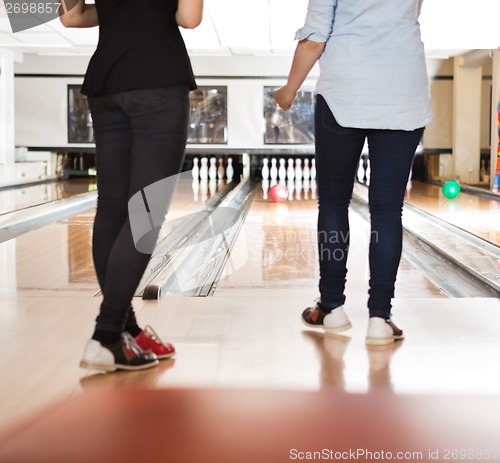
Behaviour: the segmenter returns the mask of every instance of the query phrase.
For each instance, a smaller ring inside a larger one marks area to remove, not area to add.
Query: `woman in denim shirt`
[[[295,34],[298,42],[286,85],[275,93],[276,102],[286,111],[290,108],[300,87],[318,59],[321,74],[317,84],[317,98],[315,114],[315,136],[318,194],[319,199],[318,238],[320,273],[319,289],[320,298],[315,307],[307,308],[301,316],[305,324],[335,332],[349,329],[351,324],[343,308],[345,301],[346,264],[349,245],[349,229],[348,212],[356,171],[365,140],[368,142],[371,173],[369,192],[371,227],[369,255],[370,272],[368,308],[369,319],[366,343],[370,345],[388,344],[403,337],[403,332],[391,321],[391,305],[402,248],[402,210],[405,190],[416,148],[431,117],[431,104],[424,52],[418,20],[423,0],[310,0],[304,27]]]

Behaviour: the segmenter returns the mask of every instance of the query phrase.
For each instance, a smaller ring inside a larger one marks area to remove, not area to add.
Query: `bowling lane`
[[[447,222],[463,229],[500,247],[500,199],[488,199],[463,191],[456,198],[452,199],[445,197],[439,186],[412,181],[411,186],[407,191],[406,202]]]
[[[43,204],[67,198],[96,190],[96,181],[94,176],[89,178],[82,178],[67,180],[61,180],[0,189],[0,215]]]
[[[281,297],[285,294],[307,295],[311,302],[317,297],[318,263],[316,237],[317,204],[315,184],[294,183],[288,199],[281,203],[275,203],[269,199],[269,192],[265,184],[258,190],[217,288],[217,295],[253,289],[275,289],[270,297]],[[350,214],[351,232],[351,244],[348,262],[348,281],[346,291],[349,298],[365,305],[368,286],[368,257],[369,224],[358,214],[351,210]],[[417,269],[403,257],[400,266],[396,293],[396,297],[443,297],[439,290]]]
[[[5,294],[17,291],[29,295],[61,293],[65,294],[69,291],[80,291],[82,295],[95,293],[99,289],[96,281],[91,254],[92,226],[96,210],[92,209],[45,227],[30,231],[0,244],[0,258],[6,271],[0,273],[0,293]],[[170,210],[160,236],[168,234],[180,223],[179,219],[203,207],[203,201],[209,199],[225,186],[225,182],[212,183],[208,182],[193,182],[191,176],[184,175],[177,184]],[[84,183],[79,184],[78,188],[85,189]]]
[[[317,209],[315,188],[311,183],[290,189],[288,200],[283,203],[273,203],[269,198],[268,186],[264,183],[259,189],[217,287],[217,292],[238,288],[272,288],[285,291],[306,291],[312,301],[316,297],[318,273],[315,228]],[[91,257],[91,232],[95,211],[91,210],[0,244],[0,254],[9,269],[4,275],[0,286],[2,291],[58,291],[74,289],[94,292],[98,290]],[[453,223],[472,226],[481,230],[488,228],[486,233],[499,232],[500,225],[486,227],[488,217],[492,224],[498,222],[498,214],[491,213],[498,203],[462,193],[454,202],[461,200],[459,213],[445,209],[449,203],[437,187],[414,182],[407,198],[408,202]],[[225,186],[224,182],[194,181],[187,173],[178,183],[167,219],[159,237],[165,237],[179,224],[183,217],[202,209],[204,202],[212,197]],[[368,265],[366,260],[369,230],[367,222],[355,212],[351,212],[351,245],[347,291],[363,300],[367,292]],[[396,297],[410,297],[425,294],[431,297],[442,297],[441,292],[417,269],[403,257],[400,267]],[[68,188],[60,191],[61,196],[91,188],[92,182],[71,182],[71,192]],[[480,220],[460,219],[461,213],[473,214],[477,204]]]

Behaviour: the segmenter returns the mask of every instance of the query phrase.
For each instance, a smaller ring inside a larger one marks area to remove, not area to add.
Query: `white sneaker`
[[[391,319],[385,319],[378,317],[370,317],[369,320],[366,341],[366,345],[385,345],[404,338],[403,331],[394,324]]]
[[[301,317],[304,324],[310,327],[317,328],[322,328],[329,332],[335,333],[350,329],[352,325],[345,312],[342,306],[335,308],[331,312],[326,314],[321,310],[321,307],[318,302],[315,307],[310,307],[304,310]]]

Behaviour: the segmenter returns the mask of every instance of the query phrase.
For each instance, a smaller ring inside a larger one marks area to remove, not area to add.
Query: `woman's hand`
[[[296,97],[297,93],[289,88],[287,84],[279,89],[274,93],[274,97],[279,106],[284,110],[287,111],[291,106]]]
[[[305,39],[297,43],[297,45],[286,85],[275,92],[275,99],[282,109],[287,110],[290,108],[296,96],[297,92],[303,83],[310,71],[321,55],[325,47],[325,42],[316,42]]]
[[[89,27],[94,27],[99,25],[98,20],[97,11],[94,4],[86,4],[84,0],[60,0],[61,6],[60,11],[60,20],[65,27],[76,27],[80,28]]]

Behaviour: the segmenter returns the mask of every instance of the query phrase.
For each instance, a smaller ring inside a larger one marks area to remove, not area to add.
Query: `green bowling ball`
[[[453,181],[448,181],[443,185],[442,190],[443,193],[447,198],[452,199],[457,197],[460,193],[460,186],[457,182],[452,180]]]

